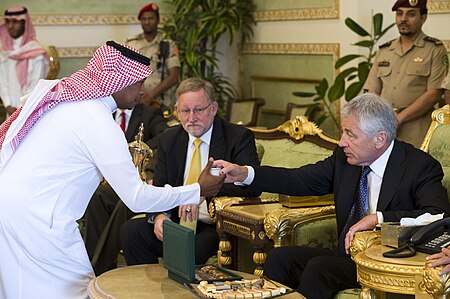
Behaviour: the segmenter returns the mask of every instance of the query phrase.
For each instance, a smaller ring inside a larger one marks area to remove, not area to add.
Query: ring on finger
[[[186,209],[186,212],[189,213],[191,212],[191,208],[189,205]]]

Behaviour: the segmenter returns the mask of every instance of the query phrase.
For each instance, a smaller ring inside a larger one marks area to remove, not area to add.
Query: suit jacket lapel
[[[133,110],[129,121],[125,136],[128,141],[129,142],[133,141],[135,136],[138,132],[138,129],[142,120],[142,116],[143,110],[142,106],[138,105],[133,109]],[[145,129],[149,130],[151,128],[144,128],[145,131]]]
[[[343,184],[340,187],[340,193],[339,197],[343,201],[340,203],[336,203],[336,207],[340,206],[340,211],[336,211],[345,219],[347,218],[357,196],[357,191],[359,183],[359,179],[361,175],[361,167],[355,166],[350,166],[344,168],[342,175],[343,179],[342,180]],[[346,220],[342,224],[342,228],[346,221]],[[339,219],[343,219],[340,216]]]
[[[187,150],[189,138],[187,132],[183,129],[181,125],[178,127],[179,133],[174,143],[172,164],[173,169],[177,169],[179,170],[176,176],[176,184],[180,186],[184,184],[184,174],[186,166],[186,160]],[[185,167],[180,167],[181,164]]]
[[[223,158],[225,147],[224,141],[223,128],[222,121],[217,117],[215,117],[213,126],[213,130],[211,136],[211,140],[209,148],[209,157],[213,157],[214,159],[218,159]]]
[[[397,190],[402,179],[403,175],[405,171],[405,150],[402,144],[394,140],[394,146],[390,156],[388,160],[386,168],[384,174],[377,206],[377,211],[384,211],[387,207],[393,198]]]

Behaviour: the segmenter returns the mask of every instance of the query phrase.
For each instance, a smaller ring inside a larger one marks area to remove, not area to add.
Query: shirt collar
[[[394,141],[391,141],[391,143],[385,152],[376,160],[370,165],[370,167],[373,173],[374,173],[382,179],[387,165],[388,160],[392,151],[394,143]]]
[[[116,112],[118,113],[116,114],[121,114],[122,110],[124,112],[127,117],[131,117],[131,116],[133,109],[123,109],[117,108]]]
[[[205,132],[200,138],[203,142],[209,146],[211,141],[212,132],[213,128],[213,126],[212,124],[208,131]],[[198,138],[194,136],[189,133],[189,146],[193,146],[192,145],[195,139],[197,139]]]

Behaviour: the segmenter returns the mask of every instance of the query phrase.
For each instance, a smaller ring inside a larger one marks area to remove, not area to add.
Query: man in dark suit
[[[89,258],[92,262],[97,248],[98,255],[94,267],[95,272],[99,274],[109,269],[115,261],[114,253],[110,254],[110,252],[118,252],[119,249],[113,249],[118,247],[120,226],[123,223],[134,215],[124,204],[121,208],[116,207],[120,199],[108,183],[99,185],[99,186],[92,197],[84,216],[84,234],[85,243]],[[160,134],[168,128],[160,109],[142,104],[137,104],[133,110],[118,110],[113,115],[117,122],[125,131],[125,135],[128,142],[132,142],[139,131],[140,123],[144,124],[144,136],[143,141],[152,149],[156,149]],[[120,223],[119,227],[115,227],[115,223]],[[112,254],[112,258],[108,257]]]
[[[169,129],[160,137],[156,167],[153,182],[154,186],[163,186],[167,184],[174,186],[184,185],[189,175],[192,158],[195,152],[195,139],[201,139],[200,148],[202,166],[206,163],[208,157],[228,159],[237,163],[243,163],[251,165],[259,165],[253,133],[249,130],[242,126],[232,124],[216,116],[218,104],[215,100],[214,88],[209,82],[196,78],[191,78],[182,82],[177,90],[177,99],[176,110],[180,118],[182,126]],[[196,219],[197,207],[189,206],[183,206],[170,211],[151,215],[149,219],[143,218],[130,220],[122,226],[121,237],[121,243],[127,264],[130,265],[148,263],[157,263],[158,257],[162,257],[162,241],[163,237],[162,224],[164,220],[169,220],[179,223],[181,218]],[[216,254],[218,247],[219,240],[214,224],[207,211],[207,204],[211,200],[207,198],[203,205],[198,208],[198,219],[196,227],[195,248],[197,264],[204,264],[208,258]],[[222,195],[251,197],[257,196],[261,193],[244,186],[236,186],[232,184],[224,184],[218,196]]]
[[[308,298],[330,298],[341,289],[359,287],[356,278],[356,266],[348,254],[351,241],[355,232],[374,229],[378,223],[392,221],[397,222],[404,217],[416,217],[426,212],[448,216],[450,212],[446,189],[442,185],[443,171],[438,161],[409,144],[396,140],[396,116],[390,104],[378,95],[364,94],[355,98],[344,106],[340,116],[343,133],[338,146],[330,157],[317,163],[294,169],[267,167],[251,167],[241,166],[223,161],[215,161],[215,167],[223,167],[221,172],[227,175],[225,182],[239,182],[262,191],[274,192],[292,195],[321,195],[334,193],[335,205],[339,239],[337,251],[320,248],[298,247],[285,247],[277,248],[269,253],[264,269],[265,275],[272,279],[294,288]]]

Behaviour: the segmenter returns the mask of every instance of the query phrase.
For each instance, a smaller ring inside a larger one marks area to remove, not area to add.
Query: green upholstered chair
[[[432,122],[423,142],[421,146],[421,149],[427,152],[441,163],[444,173],[443,185],[447,188],[448,196],[450,200],[450,105],[446,105],[441,108],[436,110],[432,114]]]

